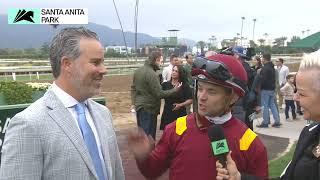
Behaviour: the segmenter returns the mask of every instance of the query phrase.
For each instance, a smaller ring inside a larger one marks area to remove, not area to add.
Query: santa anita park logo
[[[8,9],[8,24],[88,24],[88,9],[86,8],[12,8]]]

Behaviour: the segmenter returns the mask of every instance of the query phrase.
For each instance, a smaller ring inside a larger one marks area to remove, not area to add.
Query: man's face
[[[193,56],[192,55],[188,55],[186,60],[189,65],[190,63],[190,66],[193,62]]]
[[[276,60],[276,64],[277,66],[281,66],[282,64],[280,60]]]
[[[262,57],[262,64],[265,64],[269,61],[266,60],[264,60],[266,59]]]
[[[178,65],[179,64],[179,60],[178,57],[174,57],[173,59],[172,57],[171,64],[174,65]]]
[[[201,80],[198,84],[197,98],[198,100],[198,113],[203,116],[207,116],[214,117],[220,115],[224,110],[225,112],[226,103],[229,102],[230,104],[230,100],[227,101],[226,98],[230,99],[231,98],[231,94],[226,93],[226,88],[211,83],[205,82],[201,82]]]
[[[300,102],[300,106],[303,107],[304,111],[303,115],[304,119],[311,120],[315,120],[320,121],[320,104],[319,79],[317,79],[320,75],[320,74],[319,70],[307,70],[309,71],[304,71],[298,72],[296,78],[297,92],[295,96],[294,95],[294,100],[298,101]],[[315,87],[319,87],[317,91]]]
[[[255,57],[252,61],[255,66],[258,66],[259,64],[258,60],[257,60]]]
[[[160,56],[160,57],[156,59],[155,63],[159,68],[162,63],[163,65],[163,56]]]
[[[82,38],[79,43],[80,49],[80,56],[76,59],[71,62],[71,69],[70,73],[71,75],[71,79],[70,83],[71,83],[76,92],[74,93],[78,94],[81,99],[86,99],[99,94],[101,90],[103,76],[106,74],[106,69],[104,65],[104,50],[99,41],[92,39],[86,39]]]

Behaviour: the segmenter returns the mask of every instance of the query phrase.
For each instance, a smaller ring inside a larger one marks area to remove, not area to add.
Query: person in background
[[[131,109],[135,110],[137,118],[137,125],[143,129],[147,135],[151,135],[155,139],[156,135],[157,121],[157,117],[160,112],[161,99],[167,97],[171,97],[179,91],[181,84],[178,84],[171,89],[166,91],[162,90],[159,80],[159,77],[156,72],[159,68],[162,63],[163,59],[161,52],[157,51],[153,51],[143,66],[137,69],[134,73],[133,78],[133,82],[131,88],[131,97],[132,105]]]
[[[250,87],[246,96],[246,110],[247,108],[246,114],[248,115],[248,119],[247,123],[246,123],[249,128],[253,130],[253,122],[256,117],[257,114],[261,112],[261,88],[260,90],[261,84],[261,80],[260,73],[262,66],[261,60],[259,56],[255,56],[253,60],[253,64],[255,64],[250,68],[255,72],[252,74],[255,74],[254,79]]]
[[[286,83],[286,78],[289,74],[289,69],[286,65],[282,64],[284,63],[284,59],[280,58],[276,60],[276,68],[278,76],[278,83],[276,87],[277,87],[277,93],[279,102],[278,103],[280,109],[282,109],[283,99],[283,95],[282,95],[280,90]]]
[[[189,86],[191,90],[192,96],[193,94],[193,90],[194,82],[192,78],[191,71],[194,57],[193,56],[191,53],[187,53],[185,57],[186,61],[186,64],[183,65],[184,71],[186,75],[185,75],[187,78],[187,83]],[[192,112],[191,109],[192,104],[188,105],[186,107],[187,114],[190,114]]]
[[[261,75],[260,77],[261,68],[263,67],[261,59],[259,56],[255,56],[254,61],[254,66],[251,67],[254,69],[256,75],[255,76],[252,86],[250,90],[252,89],[254,90],[256,94],[255,97],[256,97],[255,102],[255,109],[258,114],[261,110]]]
[[[304,113],[303,115],[304,119],[311,119],[315,122],[304,127],[299,137],[293,157],[278,179],[283,180],[320,180],[320,170],[319,166],[320,154],[320,83],[320,50],[317,51],[303,56],[296,78],[297,92],[294,97],[294,100],[298,101],[304,109]],[[223,168],[220,162],[216,162],[217,171],[218,173],[216,179],[219,180],[225,179],[234,180],[238,180],[242,179],[242,173],[238,170],[238,166],[230,155],[227,156],[227,168]]]
[[[257,135],[242,122],[236,118],[231,113],[231,108],[239,98],[245,96],[245,85],[247,80],[247,76],[242,64],[232,56],[227,55],[218,54],[207,58],[198,57],[194,60],[192,74],[196,80],[195,82],[197,111],[186,116],[178,118],[176,121],[166,126],[161,138],[156,146],[154,146],[154,140],[150,138],[141,130],[130,132],[128,136],[128,144],[135,158],[140,172],[148,179],[153,179],[158,177],[164,173],[169,169],[169,179],[172,180],[212,180],[217,176],[216,167],[216,157],[212,155],[211,142],[208,136],[208,128],[214,124],[219,124],[223,130],[233,157],[242,174],[252,177],[263,179],[268,176],[268,162],[266,149]]]
[[[174,65],[172,73],[171,80],[162,84],[162,89],[165,90],[169,90],[175,87],[177,84],[182,83],[182,86],[179,93],[174,96],[167,98],[165,98],[165,102],[163,112],[162,112],[160,128],[162,130],[164,130],[165,126],[180,117],[187,115],[186,108],[188,106],[192,104],[192,93],[190,88],[186,81],[187,78],[184,69],[181,65]]]
[[[183,59],[182,58],[178,58],[177,64],[176,62],[175,65],[180,65],[181,67],[184,63],[183,64]]]
[[[292,113],[292,117],[294,121],[296,118],[296,112],[295,104],[293,98],[295,89],[296,89],[293,83],[294,83],[294,76],[289,74],[286,78],[287,79],[287,83],[280,89],[281,92],[284,97],[285,101],[285,112],[286,120],[289,120],[289,109],[291,108]]]
[[[193,55],[191,53],[187,53],[185,57],[186,61],[186,64],[183,65],[183,67],[187,77],[187,82],[191,89],[192,87],[193,89],[193,82],[191,72],[193,60]]]
[[[233,111],[232,112],[237,118],[241,120],[251,129],[253,129],[253,122],[249,117],[251,114],[255,112],[256,102],[255,104],[254,100],[249,100],[248,96],[248,92],[251,90],[256,73],[254,69],[250,67],[250,65],[246,62],[247,56],[247,49],[240,46],[237,46],[232,48],[232,52],[234,53],[234,57],[241,63],[244,68],[246,72],[248,81],[246,85],[248,90],[246,95],[237,102],[236,103],[233,107]],[[254,99],[257,99],[256,94],[254,94]]]
[[[256,71],[257,71],[262,68],[263,64],[262,66],[261,58],[259,56],[255,56],[253,60],[253,66],[250,68],[252,68]]]
[[[262,128],[268,128],[268,124],[270,124],[270,117],[269,110],[270,108],[273,116],[274,122],[271,127],[279,127],[281,126],[279,113],[275,100],[275,90],[276,82],[275,84],[276,78],[276,70],[274,69],[274,65],[271,60],[271,55],[269,54],[263,54],[263,56],[262,61],[264,65],[261,70],[260,74],[261,80],[260,86],[261,92],[261,104],[263,107],[263,120],[261,124],[257,125],[257,127]]]
[[[163,82],[170,81],[172,72],[172,69],[174,65],[178,65],[179,63],[179,59],[177,55],[173,54],[170,57],[170,64],[167,66],[163,68],[162,74],[162,78]]]
[[[32,104],[27,108],[14,116],[10,122],[6,132],[2,152],[0,175],[0,180],[16,180],[20,179],[41,180],[69,180],[73,179],[90,180],[124,180],[125,178],[115,132],[112,123],[112,118],[111,113],[108,108],[97,103],[90,99],[93,96],[98,95],[101,90],[103,76],[107,73],[104,64],[104,48],[99,41],[97,34],[85,28],[82,27],[62,29],[53,39],[50,46],[50,60],[54,79],[54,83],[44,96]]]

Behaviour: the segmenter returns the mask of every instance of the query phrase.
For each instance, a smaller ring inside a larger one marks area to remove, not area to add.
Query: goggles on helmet
[[[245,84],[240,80],[232,75],[229,70],[227,66],[221,62],[217,61],[218,60],[213,60],[202,57],[197,57],[194,61],[192,67],[192,76],[197,75],[197,77],[196,78],[204,80],[208,80],[212,79],[217,80],[219,84],[231,87],[237,87],[239,88],[245,93],[247,89]]]
[[[194,61],[192,67],[194,69],[199,69],[206,72],[212,77],[216,79],[221,81],[225,81],[232,78],[232,76],[229,71],[227,67],[222,63],[214,60],[210,60],[206,58],[201,57],[197,57]]]

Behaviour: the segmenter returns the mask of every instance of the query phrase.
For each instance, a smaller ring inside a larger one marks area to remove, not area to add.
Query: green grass
[[[294,151],[296,147],[296,143],[291,147],[290,151],[283,156],[275,160],[273,160],[269,162],[269,177],[271,178],[275,177],[279,177],[285,168],[291,160],[293,156]]]

